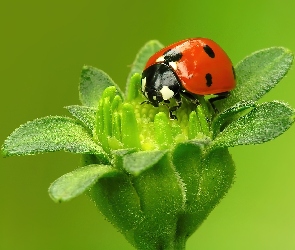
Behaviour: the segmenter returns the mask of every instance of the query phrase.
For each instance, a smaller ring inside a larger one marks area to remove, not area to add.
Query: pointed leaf
[[[135,176],[137,176],[148,169],[152,167],[160,161],[164,156],[167,152],[168,151],[139,151],[141,152],[137,152],[126,155],[123,159],[123,167],[126,171]]]
[[[213,121],[211,126],[213,131],[213,139],[220,131],[220,130],[226,121],[230,121],[231,119],[238,118],[235,116],[240,115],[245,113],[242,111],[246,111],[255,106],[255,102],[251,101],[241,101],[237,103],[231,107],[222,112],[217,115]]]
[[[50,197],[56,202],[63,202],[68,201],[74,198],[88,190],[96,183],[99,178],[115,176],[119,171],[108,165],[98,165],[94,164],[83,167],[79,168],[73,171],[62,176],[56,180],[50,185],[49,190]]]
[[[132,179],[132,183],[140,199],[141,208],[144,215],[144,220],[138,225],[134,231],[134,238],[137,245],[136,249],[185,249],[182,247],[176,247],[171,244],[175,239],[175,234],[176,230],[178,235],[183,226],[181,223],[177,224],[180,215],[183,211],[185,202],[185,185],[175,170],[175,168],[172,163],[170,155],[167,153],[156,163],[150,168]],[[151,156],[149,160],[154,160]],[[147,162],[148,158],[146,158],[146,166]]]
[[[123,97],[123,94],[119,87],[115,84],[113,80],[104,72],[94,67],[88,66],[84,66],[81,73],[80,84],[79,86],[80,100],[82,104],[89,107],[93,107],[97,108],[99,99],[101,98],[103,92],[107,87],[111,86],[115,86],[117,90],[117,94]]]
[[[183,233],[186,236],[191,235],[204,221],[210,213],[226,194],[232,185],[234,181],[235,173],[235,165],[230,154],[229,153],[227,148],[219,148],[208,153],[202,160],[201,168],[199,166],[199,184],[196,188],[198,191],[198,193],[193,200],[189,200],[188,203],[190,206],[190,210],[188,210],[183,219],[186,226]]]
[[[88,128],[92,131],[93,131],[95,124],[96,113],[97,109],[85,106],[73,105],[65,107],[73,116],[79,120]]]
[[[2,148],[3,154],[6,156],[21,155],[30,155],[38,153],[58,151],[64,150],[64,151],[73,153],[96,154],[107,160],[107,156],[106,155],[99,145],[96,144],[92,139],[86,128],[85,128],[75,120],[67,117],[49,116],[28,122],[17,129],[6,139]]]
[[[255,108],[250,112],[244,116],[241,117],[230,124],[219,134],[213,142],[213,147],[230,147],[238,145],[259,144],[270,140],[280,135],[284,132],[291,126],[294,121],[294,117],[295,113],[287,104],[277,101],[270,102],[264,103]]]
[[[96,206],[99,210],[106,218],[109,221],[121,232],[129,235],[130,232],[132,236],[132,229],[136,228],[144,218],[140,198],[134,187],[133,181],[131,180],[130,176],[123,172],[119,172],[111,178],[105,178],[99,179],[95,185],[91,188],[88,194],[95,203]]]
[[[199,191],[198,188],[200,180],[200,167],[203,155],[203,150],[205,145],[203,141],[197,142],[199,141],[188,141],[184,143],[179,143],[175,148],[172,154],[173,156],[173,163],[183,182],[185,183],[187,204],[186,205],[186,211],[190,211],[195,202],[197,195]]]
[[[207,154],[202,153],[202,144],[184,143],[175,149],[173,162],[185,184],[186,194],[186,202],[184,210],[179,216],[179,225],[184,225],[178,229],[178,236],[186,238],[193,234],[198,227],[202,224],[209,214],[225,195],[231,186],[233,182],[235,174],[235,168],[234,163],[229,153],[227,148],[219,149],[213,151],[207,152]],[[190,154],[188,158],[182,155],[188,153]],[[184,152],[187,148],[188,152]]]
[[[126,93],[128,93],[128,85],[131,78],[135,73],[139,73],[141,74],[144,68],[146,63],[151,56],[156,52],[163,48],[164,47],[159,41],[155,40],[150,40],[152,41],[147,42],[138,52],[134,61],[132,64],[131,70],[128,76],[127,81]]]
[[[244,100],[251,100],[255,101],[259,99],[276,85],[287,73],[293,61],[293,56],[292,52],[285,48],[281,47],[273,47],[258,51],[250,55],[237,64],[235,68],[237,79],[237,85],[235,89],[231,93],[229,97],[223,100],[216,102],[217,107],[222,110],[228,108],[238,102]]]
[[[113,156],[113,160],[112,164],[118,169],[122,169],[123,167],[123,160],[126,155],[136,152],[136,149],[132,148],[128,148],[130,149],[125,149],[113,150],[112,152]]]

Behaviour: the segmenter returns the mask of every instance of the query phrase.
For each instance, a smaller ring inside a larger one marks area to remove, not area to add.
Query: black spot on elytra
[[[207,73],[205,77],[206,81],[206,83],[207,87],[211,87],[212,83],[212,75],[209,73]]]
[[[215,56],[215,54],[211,47],[207,45],[206,44],[203,48],[204,50],[210,58],[214,58]]]
[[[163,54],[165,62],[174,62],[178,61],[182,58],[182,54],[180,50],[176,49],[170,49],[168,50]]]
[[[235,80],[236,78],[236,76],[234,67],[232,65],[232,70],[234,77]]]

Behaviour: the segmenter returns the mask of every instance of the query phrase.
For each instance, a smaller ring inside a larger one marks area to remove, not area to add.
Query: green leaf
[[[291,126],[294,121],[294,110],[284,103],[277,101],[273,101],[264,103],[255,108],[244,116],[243,116],[229,124],[216,138],[213,142],[213,147],[230,147],[238,145],[259,144],[270,140],[275,138],[280,135],[284,132]]]
[[[179,228],[177,224],[179,214],[183,211],[185,200],[185,186],[176,172],[174,167],[172,164],[170,154],[167,153],[152,167],[132,179],[133,185],[140,199],[141,208],[145,219],[136,227],[133,234],[136,249],[185,249],[178,247],[174,247],[176,237],[178,237],[178,232]]]
[[[292,64],[293,60],[293,56],[292,52],[285,48],[281,47],[273,47],[258,51],[250,55],[237,64],[235,68],[237,79],[237,85],[235,89],[231,93],[229,97],[222,100],[216,102],[217,107],[221,110],[228,108],[238,102],[244,100],[251,100],[255,101],[259,99],[275,86],[287,73]]]
[[[134,61],[132,64],[131,70],[128,76],[127,80],[126,91],[126,96],[128,92],[128,87],[131,77],[136,73],[141,73],[143,70],[147,61],[154,53],[158,51],[164,47],[159,41],[155,40],[150,40],[152,41],[147,42],[138,52]]]
[[[244,111],[250,110],[248,109],[251,108],[255,107],[255,102],[251,101],[241,101],[237,103],[231,107],[220,113],[216,116],[211,125],[213,133],[213,138],[221,131],[222,127],[225,123],[225,122],[230,121],[238,117],[236,116],[239,115],[244,114]]]
[[[173,156],[173,163],[175,167],[181,178],[185,184],[186,192],[186,211],[190,211],[191,207],[194,203],[199,192],[198,188],[200,180],[200,168],[203,155],[203,150],[205,146],[204,141],[188,141],[184,143],[179,143],[175,148],[172,154]]]
[[[178,229],[178,237],[187,239],[204,221],[209,214],[224,196],[230,187],[232,185],[235,173],[235,167],[227,148],[214,150],[204,155],[204,142],[198,141],[193,141],[184,143],[178,145],[173,153],[173,163],[175,166],[178,173],[185,184],[186,196],[186,202],[182,213],[179,214]]]
[[[189,235],[193,233],[207,217],[210,213],[226,194],[232,185],[234,181],[235,173],[235,165],[229,152],[228,153],[228,148],[220,148],[209,152],[203,157],[202,161],[202,165],[199,169],[200,178],[199,179],[198,194],[195,200],[192,201],[191,208],[187,215],[187,234]]]
[[[104,72],[94,67],[88,66],[84,66],[82,69],[79,88],[80,99],[81,103],[85,106],[91,107],[95,107],[95,109],[98,105],[98,102],[101,97],[103,92],[107,87],[111,86],[115,86],[117,90],[117,94],[123,97],[123,94],[119,87],[115,84],[113,80]]]
[[[93,131],[95,124],[96,113],[97,109],[85,106],[73,105],[65,107],[73,116],[79,120],[88,128],[92,131]]]
[[[92,201],[94,201],[96,206],[99,210],[106,218],[109,221],[121,232],[128,235],[141,222],[143,218],[143,214],[141,208],[141,202],[137,192],[136,191],[130,178],[126,173],[120,172],[116,175],[111,178],[102,178],[98,180],[95,184],[90,190],[88,194],[90,195]]]
[[[118,172],[116,169],[108,165],[99,165],[93,164],[83,167],[79,168],[73,171],[62,176],[56,180],[50,185],[49,190],[49,194],[52,199],[56,202],[63,202],[68,201],[78,196],[86,191],[92,187],[96,183],[99,178],[108,177],[116,175]]]
[[[123,159],[123,167],[126,171],[135,176],[139,175],[143,172],[152,167],[160,161],[164,156],[167,152],[168,151],[139,151],[141,152],[130,153],[132,154],[127,154]]]
[[[85,166],[93,164],[104,165],[104,160],[100,160],[100,159],[97,155],[89,154],[82,154],[80,160],[80,164],[81,166]]]
[[[64,151],[73,153],[96,154],[103,158],[107,163],[107,157],[102,148],[93,141],[86,128],[84,127],[75,120],[67,117],[50,116],[28,122],[22,125],[11,134],[5,141],[2,150],[5,156],[22,155],[30,155],[38,153],[58,151],[64,150]]]
[[[113,164],[118,169],[123,169],[123,160],[126,155],[136,152],[136,149],[132,148],[128,148],[130,149],[124,149],[114,150],[112,151],[113,157],[112,165]]]

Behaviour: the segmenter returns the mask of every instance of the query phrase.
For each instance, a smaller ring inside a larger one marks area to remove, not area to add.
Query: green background
[[[29,0],[25,1],[0,1],[0,38],[1,120],[0,143],[17,127],[28,120],[49,115],[68,115],[63,106],[79,103],[77,89],[80,71],[84,63],[105,70],[123,89],[130,66],[138,49],[148,40],[157,39],[166,45],[184,38],[193,37],[209,37],[219,43],[227,52],[235,64],[245,56],[259,49],[274,46],[284,46],[295,52],[294,14],[295,0],[256,0],[238,1],[226,0],[138,1],[37,1]],[[125,240],[101,215],[86,196],[79,197],[68,203],[56,204],[50,200],[47,191],[49,184],[57,178],[77,167],[79,163],[79,156],[62,152],[58,153],[24,157],[0,158],[0,250],[41,249],[47,250],[106,249],[133,249]],[[194,235],[188,240],[187,249],[213,250],[218,249],[234,250],[239,249],[295,249],[295,177],[294,158],[295,126],[275,140],[262,145],[252,146],[242,146],[230,149],[237,167],[237,177],[234,185],[226,197]],[[295,108],[295,73],[293,68],[286,78],[262,100],[284,100]]]

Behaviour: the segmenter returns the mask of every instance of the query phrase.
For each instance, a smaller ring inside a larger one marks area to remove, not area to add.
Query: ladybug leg
[[[215,107],[214,102],[218,100],[221,100],[229,96],[230,93],[228,92],[221,92],[223,93],[218,93],[216,97],[211,98],[208,100],[215,112],[218,112],[217,108]]]
[[[146,100],[140,103],[141,105],[144,104],[149,104],[154,106],[155,107],[159,107],[159,106],[158,102],[152,102],[148,100]]]
[[[181,97],[179,93],[177,93],[174,97],[175,100],[177,105],[175,106],[170,107],[169,110],[169,115],[170,119],[175,120],[175,119],[177,120],[176,114],[175,116],[173,113],[174,112],[181,107],[182,103]]]
[[[141,101],[140,105],[145,104],[149,104],[151,103],[147,100],[146,100],[142,102]]]
[[[197,100],[197,96],[190,93],[184,90],[182,90],[181,93],[181,95],[187,99],[191,102],[196,105],[199,105],[200,104],[198,98]]]

